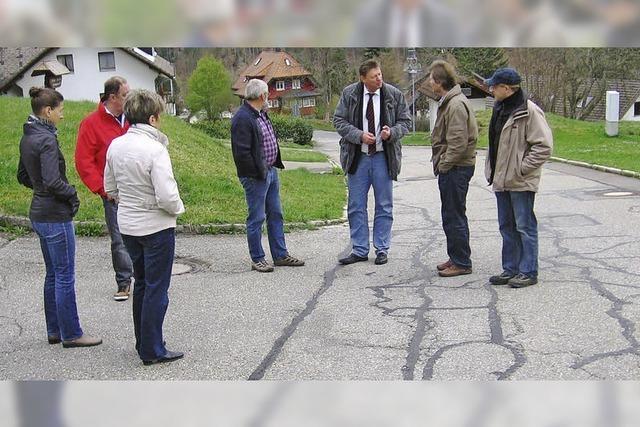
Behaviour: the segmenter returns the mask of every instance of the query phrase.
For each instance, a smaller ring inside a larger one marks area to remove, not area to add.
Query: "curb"
[[[553,161],[591,169],[603,172],[610,173],[633,178],[640,179],[640,173],[628,170],[625,170],[617,168],[604,166],[595,164],[591,164],[586,162],[576,161],[552,156],[550,159]]]
[[[203,235],[210,234],[237,234],[246,232],[246,224],[204,224],[200,225],[188,224],[178,224],[176,227],[176,233],[185,234]],[[307,222],[285,223],[285,229],[290,231],[299,230],[305,230],[311,228],[316,228],[335,225],[340,225],[346,223],[348,219],[343,216],[342,218],[330,220],[316,220]],[[0,225],[21,227],[31,229],[31,224],[28,218],[16,216],[0,215]],[[108,235],[108,231],[104,223],[92,221],[73,221],[75,227],[88,227],[97,230],[101,230],[100,235]]]

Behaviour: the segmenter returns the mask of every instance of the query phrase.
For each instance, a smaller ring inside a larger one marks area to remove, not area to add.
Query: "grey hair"
[[[164,100],[157,94],[148,90],[138,89],[129,92],[125,100],[124,107],[124,112],[126,117],[130,124],[143,123],[148,125],[150,116],[154,116],[158,117],[164,110]]]
[[[267,83],[262,80],[258,79],[250,79],[245,88],[245,99],[250,100],[255,100],[265,93],[268,93],[268,87]]]

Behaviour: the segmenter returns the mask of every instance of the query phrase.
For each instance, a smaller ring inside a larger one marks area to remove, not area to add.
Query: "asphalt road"
[[[348,225],[287,234],[289,252],[308,261],[304,268],[277,268],[273,274],[250,272],[245,236],[178,236],[176,248],[181,274],[173,276],[164,334],[169,348],[186,352],[183,361],[144,368],[135,354],[130,302],[116,303],[111,298],[115,288],[107,238],[77,238],[77,296],[80,317],[85,333],[103,336],[104,345],[85,349],[65,349],[47,344],[42,301],[44,267],[37,239],[31,236],[9,241],[0,238],[0,379],[209,380],[245,379],[314,380],[407,380],[436,379],[459,380],[529,379],[544,380],[638,379],[640,372],[637,322],[640,315],[640,226],[640,181],[552,162],[546,165],[536,207],[540,228],[540,284],[529,288],[490,287],[486,278],[500,272],[500,243],[494,198],[482,175],[484,159],[481,151],[467,201],[474,271],[471,275],[448,279],[437,277],[435,265],[446,259],[437,185],[429,164],[430,150],[424,147],[405,147],[402,177],[394,186],[395,197],[393,238],[388,265],[376,266],[372,262],[338,267],[336,260],[350,251]],[[318,148],[337,160],[337,134],[317,131]]]

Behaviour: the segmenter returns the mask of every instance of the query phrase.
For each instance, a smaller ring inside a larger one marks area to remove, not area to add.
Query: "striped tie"
[[[368,93],[369,97],[366,112],[366,116],[368,123],[368,131],[374,135],[376,134],[375,125],[375,118],[373,102],[373,97],[376,93]],[[375,154],[376,150],[376,144],[369,144],[368,147],[368,154],[370,155]]]

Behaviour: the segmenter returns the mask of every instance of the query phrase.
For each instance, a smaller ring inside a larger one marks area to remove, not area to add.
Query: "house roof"
[[[5,90],[24,75],[23,74],[50,52],[59,48],[0,48],[0,61],[4,62],[0,68],[0,91]],[[173,65],[165,59],[157,55],[151,56],[136,48],[119,48],[122,50],[147,64],[151,68],[171,78],[175,76],[175,71]]]
[[[0,91],[4,90],[20,78],[32,66],[49,52],[54,49],[48,48],[0,48]]]
[[[247,79],[258,78],[264,80],[268,85],[272,79],[278,79],[295,77],[312,76],[310,72],[303,67],[298,61],[286,52],[282,51],[278,52],[274,51],[262,51],[239,75],[232,87],[235,92],[240,95],[244,93]]]
[[[147,54],[141,50],[137,48],[120,48],[126,52],[145,63],[157,71],[171,78],[175,77],[175,69],[173,64],[165,59],[157,55],[152,56]]]
[[[640,80],[630,80],[622,79],[608,82],[606,91],[615,91],[619,92],[619,120],[623,117],[640,97]],[[595,87],[591,91],[589,96],[593,96],[595,100],[597,97],[599,101],[594,107],[591,112],[584,117],[585,120],[594,121],[598,121],[605,120],[606,114],[606,95],[597,93],[599,88]],[[562,110],[562,101],[555,104]],[[558,110],[557,107],[553,109]]]
[[[434,100],[439,100],[440,96],[436,95],[433,91],[427,80],[429,73],[426,73],[417,80],[415,81],[416,93],[418,94],[422,94]],[[488,89],[489,88],[484,85],[482,77],[477,74],[473,73],[472,76],[459,76],[461,86],[469,86],[474,87],[490,96]],[[405,92],[405,96],[409,105],[413,103],[411,91],[411,86]]]

